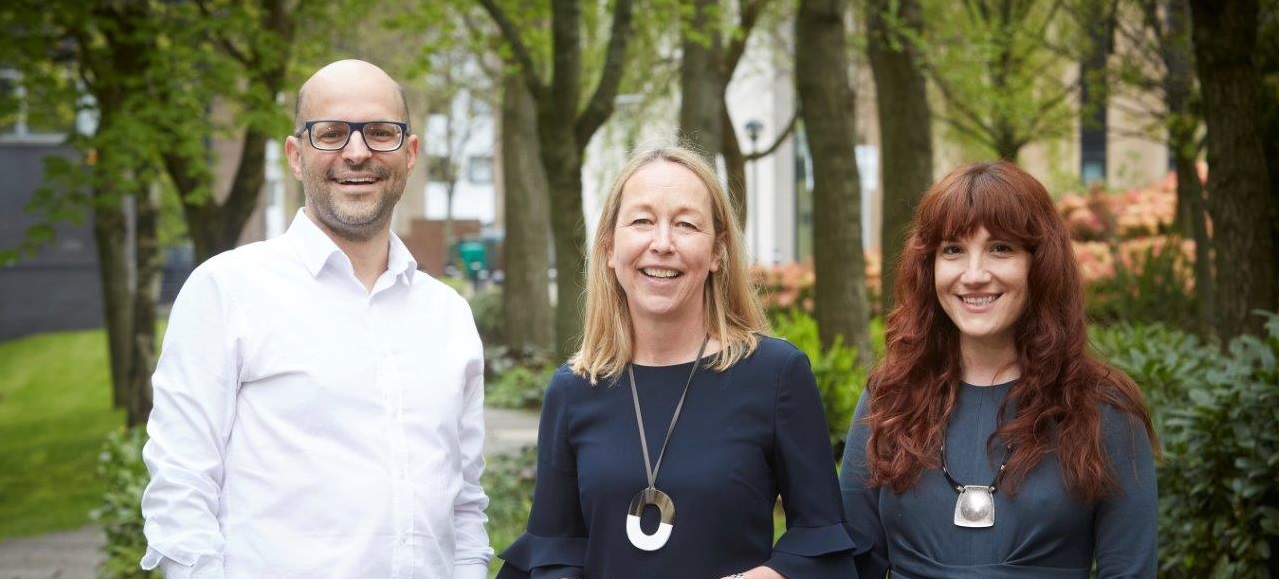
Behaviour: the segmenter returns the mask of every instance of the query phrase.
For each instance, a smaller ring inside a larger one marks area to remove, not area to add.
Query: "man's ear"
[[[415,164],[419,154],[419,137],[415,134],[409,134],[403,146],[407,148],[408,158],[407,166],[410,173],[415,165]]]
[[[299,138],[294,136],[287,137],[284,145],[286,158],[296,179],[302,181],[301,154],[301,147],[303,146]]]

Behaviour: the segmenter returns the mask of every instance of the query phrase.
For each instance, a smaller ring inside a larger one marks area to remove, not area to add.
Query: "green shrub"
[[[485,348],[486,365],[485,398],[486,405],[504,408],[529,409],[540,408],[546,389],[557,366],[554,362],[553,352],[529,348],[511,348],[503,346]]]
[[[817,321],[812,316],[794,309],[791,313],[774,316],[773,329],[775,335],[788,341],[805,353],[809,358],[823,402],[829,434],[835,457],[842,456],[844,444],[856,405],[864,387],[867,375],[866,370],[858,365],[856,347],[845,345],[839,339],[830,349],[822,350]]]
[[[453,289],[461,295],[465,296],[469,290],[469,281],[463,277],[457,277],[442,275],[441,276],[434,278]]]
[[[91,514],[102,526],[106,536],[105,559],[99,574],[104,579],[144,578],[161,577],[160,573],[144,571],[138,566],[146,551],[146,542],[143,532],[143,519],[140,507],[143,490],[150,479],[140,452],[146,440],[145,429],[139,427],[109,434],[99,455],[97,472],[105,480],[107,489],[103,497],[101,506]]]
[[[527,446],[517,454],[492,456],[488,461],[482,483],[491,502],[485,512],[489,519],[486,527],[494,552],[501,553],[524,532],[532,504],[537,459],[535,446]],[[502,562],[495,557],[490,566],[490,577],[495,576]]]
[[[1184,406],[1189,400],[1189,391],[1196,386],[1195,380],[1206,375],[1211,369],[1222,364],[1223,360],[1216,347],[1202,342],[1197,336],[1159,324],[1124,324],[1116,326],[1091,328],[1091,339],[1100,355],[1132,377],[1142,389],[1158,431],[1162,432],[1163,410]]]
[[[531,409],[540,408],[549,381],[555,369],[553,366],[536,369],[520,366],[516,366],[501,375],[494,381],[486,382],[486,404],[500,408]]]
[[[486,344],[505,344],[503,303],[502,290],[494,285],[484,290],[476,293],[469,301],[477,329],[482,340]]]
[[[1271,578],[1279,550],[1279,428],[1279,315],[1267,314],[1268,338],[1245,336],[1231,342],[1225,355],[1175,330],[1126,326],[1095,333],[1099,347],[1113,363],[1131,373],[1147,392],[1166,457],[1159,465],[1161,576],[1173,578]]]

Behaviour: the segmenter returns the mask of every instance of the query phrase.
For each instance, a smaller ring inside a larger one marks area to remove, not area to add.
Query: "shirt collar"
[[[388,270],[398,275],[402,275],[408,285],[412,285],[415,278],[414,273],[417,268],[417,263],[408,249],[401,239],[392,231],[390,235],[388,262]]]
[[[291,240],[298,251],[306,268],[313,277],[319,276],[325,266],[334,255],[342,255],[342,251],[325,232],[318,227],[306,214],[304,208],[300,208],[285,235]],[[417,268],[417,263],[408,249],[398,236],[391,232],[388,259],[388,270],[394,273],[397,277],[402,276],[409,285],[413,284],[414,277],[413,273]]]

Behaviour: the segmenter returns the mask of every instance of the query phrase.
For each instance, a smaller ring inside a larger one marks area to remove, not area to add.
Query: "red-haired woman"
[[[886,357],[873,374],[858,406],[843,460],[841,483],[847,519],[855,522],[858,545],[874,545],[858,559],[860,577],[914,579],[954,577],[1088,579],[1095,563],[1098,578],[1156,576],[1156,490],[1153,453],[1154,433],[1138,387],[1128,376],[1088,354],[1080,275],[1064,225],[1044,187],[1026,172],[1005,161],[962,165],[933,186],[922,199],[898,268],[895,309],[888,319]]]

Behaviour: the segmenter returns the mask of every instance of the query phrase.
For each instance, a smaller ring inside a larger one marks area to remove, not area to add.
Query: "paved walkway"
[[[100,527],[90,524],[79,530],[3,540],[0,544],[0,579],[95,579],[97,566],[103,561],[103,537]],[[486,455],[515,452],[522,447],[536,443],[538,419],[534,412],[487,408],[486,413]]]

